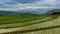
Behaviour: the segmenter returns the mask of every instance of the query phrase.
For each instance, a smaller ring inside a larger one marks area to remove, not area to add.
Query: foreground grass
[[[52,18],[52,16],[46,17],[48,18],[43,19],[36,23],[31,24],[33,25],[28,25],[23,27],[22,30],[31,30],[31,29],[34,30],[32,29],[42,28],[42,26],[45,27],[45,26],[49,27],[49,26],[53,26],[54,24],[54,26],[59,24],[60,23],[57,21],[58,23],[54,23],[56,22],[56,20],[59,20],[57,18],[59,17],[55,15],[54,17],[54,14]],[[52,24],[51,25],[51,23],[52,23]],[[26,28],[27,28],[28,29],[26,29]],[[48,26],[47,26],[47,25],[48,25]]]
[[[18,27],[18,31],[15,32],[12,32],[13,34],[19,34],[19,33],[22,34],[23,32],[24,34],[31,34],[33,32],[33,34],[35,33],[35,34],[38,34],[39,33],[40,34],[41,32],[40,31],[43,31],[43,33],[42,34],[46,34],[49,33],[50,34],[51,33],[51,31],[50,31],[51,29],[58,28],[60,27],[60,23],[59,23],[60,21],[59,20],[60,18],[55,19],[50,21],[47,21],[42,23],[35,24],[27,26],[21,28],[21,27],[20,28]],[[52,33],[56,33],[52,30]],[[56,18],[56,16],[54,16],[54,18]],[[53,19],[53,17],[49,19]],[[57,20],[57,23],[56,23],[56,20]],[[46,30],[45,32],[44,30]],[[48,29],[49,31],[47,31]],[[11,32],[9,34],[11,34]],[[19,29],[21,29],[19,30]],[[59,30],[58,31],[59,32]],[[46,32],[48,32],[46,33]],[[48,19],[48,18],[47,18]],[[49,29],[50,29],[50,30]],[[56,31],[56,30],[55,30]],[[39,32],[40,32],[40,33]]]
[[[9,28],[20,27],[31,25],[41,23],[52,20],[58,17],[57,15],[42,15],[44,16],[39,16],[41,17],[37,20],[38,19],[26,22],[22,22],[16,23],[18,22],[14,23],[10,23],[6,24],[2,23],[2,25],[0,25],[0,28]],[[53,17],[52,18],[52,16],[53,16]]]
[[[46,30],[48,29],[44,30],[38,31],[31,32],[21,33],[16,33],[19,34],[60,34],[60,28],[52,28],[54,29],[50,29]]]
[[[35,24],[39,22],[41,22],[39,21],[45,18],[45,17],[49,17],[47,16],[40,16],[40,18],[38,19],[25,22],[13,23],[6,24],[2,24],[1,23],[0,28],[6,28],[4,27],[8,28],[17,27],[21,27],[29,25]],[[45,20],[44,19],[44,21],[45,21]]]

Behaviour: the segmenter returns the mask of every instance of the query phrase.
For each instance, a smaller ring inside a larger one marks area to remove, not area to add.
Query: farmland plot
[[[58,20],[59,19],[59,17],[56,18],[56,16],[53,17],[50,17],[49,19],[52,21],[47,21],[42,23],[37,23],[38,24],[28,25],[23,27],[17,27],[17,28],[9,28],[9,29],[4,29],[5,30],[5,32],[7,31],[7,32],[13,33],[13,31],[18,34],[20,33],[20,34],[23,34],[24,33],[25,34],[26,31],[26,34],[29,32],[29,33],[31,33],[31,31],[34,32],[36,30],[37,31],[38,29],[40,29],[40,28],[42,29],[46,27],[47,28],[47,27],[52,27],[52,26],[55,26],[58,25],[58,23],[57,24],[54,22],[53,21],[56,21],[56,19]],[[54,18],[54,20],[51,20],[52,19]],[[52,22],[50,23],[50,22]],[[10,29],[12,29],[10,30]],[[3,32],[4,33],[4,31]],[[48,19],[48,18],[47,18]],[[55,19],[56,18],[56,19]],[[7,30],[8,30],[8,31]],[[22,31],[21,30],[22,30]],[[20,32],[19,32],[20,31]]]

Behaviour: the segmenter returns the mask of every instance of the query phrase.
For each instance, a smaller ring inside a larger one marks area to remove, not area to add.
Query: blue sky
[[[50,8],[58,8],[60,5],[60,0],[0,0],[0,10],[21,10],[28,9],[32,9],[43,8],[43,9]]]

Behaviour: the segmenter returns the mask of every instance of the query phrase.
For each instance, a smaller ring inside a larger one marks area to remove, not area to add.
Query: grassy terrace
[[[27,15],[23,16],[25,17],[21,16],[3,16],[5,17],[1,16],[0,15],[1,20],[0,18],[1,22],[0,23],[0,28],[10,28],[17,27],[21,27],[31,25],[39,23],[41,23],[52,20],[58,17],[58,15],[41,15],[37,16]],[[3,20],[3,18],[4,18],[4,19]],[[6,20],[5,21],[5,19],[6,19]]]
[[[29,24],[32,24],[32,25],[28,25],[23,27],[17,27],[16,29],[18,29],[18,31],[10,32],[9,34],[12,34],[13,33],[13,34],[16,34],[17,33],[17,34],[31,34],[33,32],[34,34],[50,34],[51,33],[54,34],[56,32],[56,33],[59,33],[60,32],[59,29],[60,29],[60,21],[59,20],[60,20],[60,17],[58,15],[52,15],[48,17],[43,18],[42,20],[39,21],[39,23],[38,22],[34,24],[28,22]],[[14,30],[14,29],[11,29]],[[41,23],[42,22],[42,23]],[[7,34],[8,34],[8,33]]]
[[[10,27],[16,26],[17,27],[17,26],[23,26],[28,24],[31,24],[36,22],[32,22],[32,21],[39,20],[40,21],[40,19],[46,18],[45,17],[48,17],[48,15],[13,15],[13,16],[0,16],[0,28],[2,28],[2,27],[7,27],[8,28],[10,26]],[[37,21],[37,22],[39,22]],[[12,25],[14,25],[12,26]]]
[[[13,16],[0,16],[0,26],[2,24],[6,24],[17,23],[28,22],[29,21],[41,19],[45,17],[47,17],[42,15],[41,17],[39,14],[39,16],[27,15],[15,15]]]
[[[31,31],[31,28],[28,28],[29,30],[24,30],[24,31],[22,31],[23,33],[20,34],[31,34],[32,32],[33,34],[60,34],[60,17],[56,19],[50,21],[45,22],[43,24],[38,24],[38,26],[36,24],[35,27],[34,26],[30,26],[33,27]],[[33,29],[36,28],[36,29]],[[39,27],[37,28],[37,27]],[[25,28],[26,28],[26,27]],[[41,28],[42,27],[42,28]],[[21,32],[21,31],[20,32]]]

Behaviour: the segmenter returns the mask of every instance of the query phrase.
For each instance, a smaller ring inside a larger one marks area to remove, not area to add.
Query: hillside
[[[16,14],[16,12],[8,11],[6,11],[0,10],[0,15],[11,15]]]
[[[32,34],[30,33],[37,34],[42,34],[40,33],[45,34],[49,33],[47,34],[53,33],[51,34],[60,33],[59,29],[60,27],[60,15],[56,15],[58,14],[54,15],[49,14],[49,16],[47,13],[45,14],[39,14],[41,15],[36,14],[32,14],[28,12],[27,13],[23,13],[18,15],[4,16],[0,16],[0,33],[3,34],[13,34],[11,33],[16,34]],[[52,32],[51,33],[51,31],[52,31]],[[56,32],[57,31],[59,32]]]
[[[32,32],[33,34],[40,34],[42,30],[42,34],[44,33],[47,34],[47,31],[49,31],[48,33],[50,34],[50,31],[52,33],[55,32],[53,31],[55,28],[59,28],[60,27],[60,21],[59,21],[60,20],[60,16],[57,16],[57,18],[54,18],[52,15],[51,17],[47,17],[42,19],[43,20],[43,22],[41,23],[40,21],[35,23],[33,20],[32,23],[34,22],[35,24],[27,25],[22,27],[9,28],[2,30],[4,28],[0,29],[0,33],[7,33],[10,32],[10,34],[14,32],[14,33],[18,33],[18,34],[20,33],[20,34],[31,34]],[[49,29],[52,29],[53,32],[52,32]],[[57,33],[59,33],[59,29],[57,29],[58,32]],[[48,21],[45,22],[45,20],[47,20],[48,19]],[[55,19],[52,19],[52,17]],[[45,19],[44,21],[43,19]],[[46,29],[46,31],[44,31]],[[30,21],[29,21],[31,23]],[[56,17],[56,16],[55,16]],[[17,25],[17,24],[16,24]],[[5,27],[6,27],[6,26]],[[54,28],[54,29],[53,28]],[[8,31],[7,31],[8,30]]]

